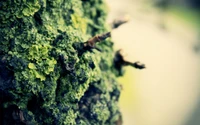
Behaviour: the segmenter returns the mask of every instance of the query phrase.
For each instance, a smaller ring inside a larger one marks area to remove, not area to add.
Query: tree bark
[[[41,125],[46,124],[51,125],[104,125],[121,125],[121,114],[119,110],[118,103],[121,88],[116,79],[118,75],[113,63],[114,56],[113,44],[109,38],[96,44],[96,46],[102,50],[100,52],[93,49],[90,51],[84,50],[83,43],[96,35],[108,32],[108,28],[106,28],[105,20],[107,15],[107,7],[103,0],[26,0],[1,0],[0,5],[0,82],[0,91],[1,95],[0,102],[0,119],[2,125],[19,125],[23,124],[30,125]]]

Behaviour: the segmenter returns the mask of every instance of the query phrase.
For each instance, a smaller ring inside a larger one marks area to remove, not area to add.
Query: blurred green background
[[[124,77],[119,78],[119,81],[123,89],[120,99],[120,105],[123,116],[124,125],[200,125],[200,51],[200,0],[106,0],[110,9],[110,13],[108,19],[108,23],[110,23],[115,19],[127,15],[131,18],[129,22],[112,31],[112,35],[116,50],[123,49],[126,54],[126,59],[133,61],[139,61],[146,64],[147,69],[141,70],[137,70],[130,67],[125,68],[126,72]]]

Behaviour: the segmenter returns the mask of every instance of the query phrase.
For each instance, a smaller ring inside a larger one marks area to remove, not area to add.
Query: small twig
[[[104,40],[109,37],[111,37],[111,32],[106,32],[108,33],[105,33],[101,35],[97,35],[91,38],[85,42],[84,43],[82,42],[75,42],[73,45],[73,46],[78,52],[78,56],[80,56],[84,53],[88,51],[90,52],[94,52],[91,50],[95,49],[101,52],[101,49],[96,47],[96,43],[100,42]]]
[[[109,37],[111,37],[111,32],[107,32],[107,33],[100,35],[95,36],[90,39],[84,43],[84,49],[88,50],[92,49],[96,49],[100,51],[100,49],[96,47],[96,43],[99,42],[100,42],[104,40]]]
[[[142,64],[138,61],[133,63],[129,61],[125,60],[121,52],[121,50],[118,50],[116,53],[114,61],[115,65],[115,69],[116,68],[119,70],[121,70],[122,66],[131,66],[137,69],[142,69],[146,68],[144,64]]]
[[[125,67],[127,65],[129,65],[137,69],[142,69],[146,68],[144,64],[143,64],[138,61],[133,63],[131,62],[125,61],[124,63]]]
[[[112,24],[112,29],[118,28],[119,26],[123,24],[128,22],[130,19],[131,18],[127,15],[125,16],[114,20]]]

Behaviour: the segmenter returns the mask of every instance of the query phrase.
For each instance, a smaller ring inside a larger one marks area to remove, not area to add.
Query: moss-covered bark
[[[115,70],[113,64],[113,43],[108,39],[96,45],[101,48],[102,52],[95,51],[91,52],[85,52],[81,55],[77,53],[82,50],[76,46],[86,41],[94,35],[107,32],[105,21],[106,18],[107,8],[103,0],[14,0],[1,0],[0,5],[0,88],[1,96],[0,100],[1,106],[1,121],[3,125],[23,124],[37,124],[74,125],[78,124],[83,125],[115,125],[120,118],[120,114],[118,106],[118,100],[120,93],[120,87],[116,80]]]

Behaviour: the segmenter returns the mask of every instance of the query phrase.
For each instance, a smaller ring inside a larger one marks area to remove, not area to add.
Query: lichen
[[[117,104],[120,93],[120,87],[116,80],[115,70],[113,67],[113,44],[110,39],[103,41],[97,45],[102,51],[85,52],[81,55],[77,54],[80,48],[73,47],[75,43],[82,43],[94,35],[108,31],[105,21],[107,14],[107,8],[103,0],[58,0],[54,1],[48,0],[8,0],[0,2],[0,60],[0,68],[6,72],[0,72],[0,90],[3,94],[1,109],[5,111],[12,111],[13,104],[22,111],[26,122],[39,125],[46,124],[64,124],[99,125],[114,125],[119,118],[120,114],[119,109]],[[12,114],[2,114],[3,119],[3,124],[14,124],[10,121]]]

